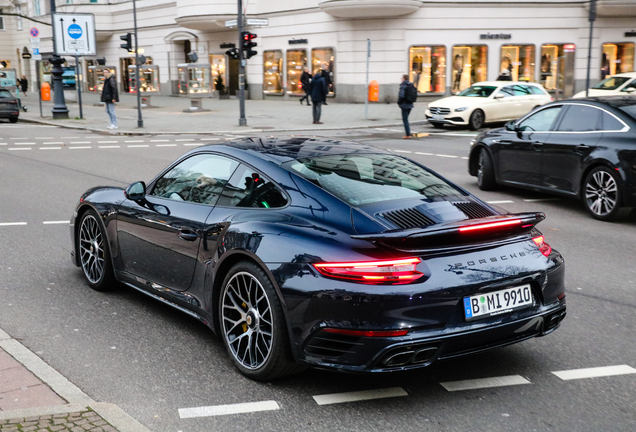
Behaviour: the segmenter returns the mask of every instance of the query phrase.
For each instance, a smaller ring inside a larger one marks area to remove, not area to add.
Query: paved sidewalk
[[[113,404],[95,402],[88,396],[20,343],[0,329],[0,432],[29,432],[33,431],[60,432],[149,432],[146,428]]]
[[[42,102],[44,118],[40,117],[37,93],[30,93],[28,97],[22,97],[22,103],[28,107],[28,112],[22,112],[19,118],[23,121],[35,121],[67,127],[86,129],[98,132],[136,135],[141,134],[185,134],[192,133],[201,134],[231,132],[235,133],[266,132],[297,132],[322,130],[393,127],[397,136],[402,136],[403,132],[400,109],[396,104],[376,103],[368,105],[368,121],[365,117],[365,104],[345,104],[329,101],[322,109],[322,125],[313,125],[312,120],[312,107],[299,104],[298,100],[246,100],[246,111],[247,127],[239,127],[239,101],[235,99],[224,100],[212,99],[203,99],[203,107],[210,111],[200,112],[189,112],[190,102],[188,98],[164,96],[152,96],[151,103],[158,108],[144,108],[142,112],[144,129],[137,128],[136,95],[122,94],[116,108],[119,129],[110,131],[107,127],[109,123],[105,108],[99,105],[99,94],[82,94],[83,120],[79,120],[79,105],[74,102],[67,102],[70,120],[53,120],[51,113],[53,102]],[[427,103],[417,103],[411,114],[411,125],[424,124],[424,113]]]

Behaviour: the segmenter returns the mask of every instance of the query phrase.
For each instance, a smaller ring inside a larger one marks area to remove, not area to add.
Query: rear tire
[[[10,117],[9,120],[12,123],[17,123],[18,121],[18,117]]]
[[[497,188],[494,171],[492,159],[490,155],[486,149],[482,148],[479,153],[478,160],[478,171],[477,175],[479,190],[489,191],[496,190]]]
[[[95,211],[91,209],[84,213],[80,221],[76,239],[77,245],[76,249],[85,278],[89,286],[96,291],[105,291],[110,289],[115,285],[115,280],[107,236],[100,217]]]
[[[484,124],[485,120],[485,115],[483,111],[479,109],[476,109],[471,115],[469,119],[469,126],[471,130],[477,130],[481,128]]]
[[[593,218],[604,221],[612,221],[620,219],[630,214],[633,208],[629,207],[621,207],[622,186],[618,177],[613,171],[603,166],[600,166],[593,169],[586,177],[582,191],[584,204],[587,210]]]

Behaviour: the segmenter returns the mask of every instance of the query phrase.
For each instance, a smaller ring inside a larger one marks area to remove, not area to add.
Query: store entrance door
[[[235,96],[238,94],[239,84],[239,59],[229,59],[228,76],[228,94]]]
[[[121,77],[122,91],[129,93],[130,91],[128,66],[135,64],[135,58],[120,58],[120,69]]]

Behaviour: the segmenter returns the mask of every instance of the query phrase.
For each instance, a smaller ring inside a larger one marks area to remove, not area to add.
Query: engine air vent
[[[408,209],[403,209],[380,213],[379,216],[380,216],[396,225],[400,228],[408,228],[421,227],[435,224],[435,222],[416,208],[410,208]]]
[[[454,205],[471,219],[475,219],[487,217],[495,215],[491,210],[490,210],[478,203],[472,202],[457,202],[452,204]]]

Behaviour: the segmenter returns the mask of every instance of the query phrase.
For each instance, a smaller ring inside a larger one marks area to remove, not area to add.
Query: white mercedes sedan
[[[588,90],[588,96],[592,97],[597,96],[616,96],[620,95],[627,96],[636,96],[636,72],[629,72],[614,75],[606,78]],[[581,98],[586,97],[586,92],[582,91],[575,94],[572,98]]]

